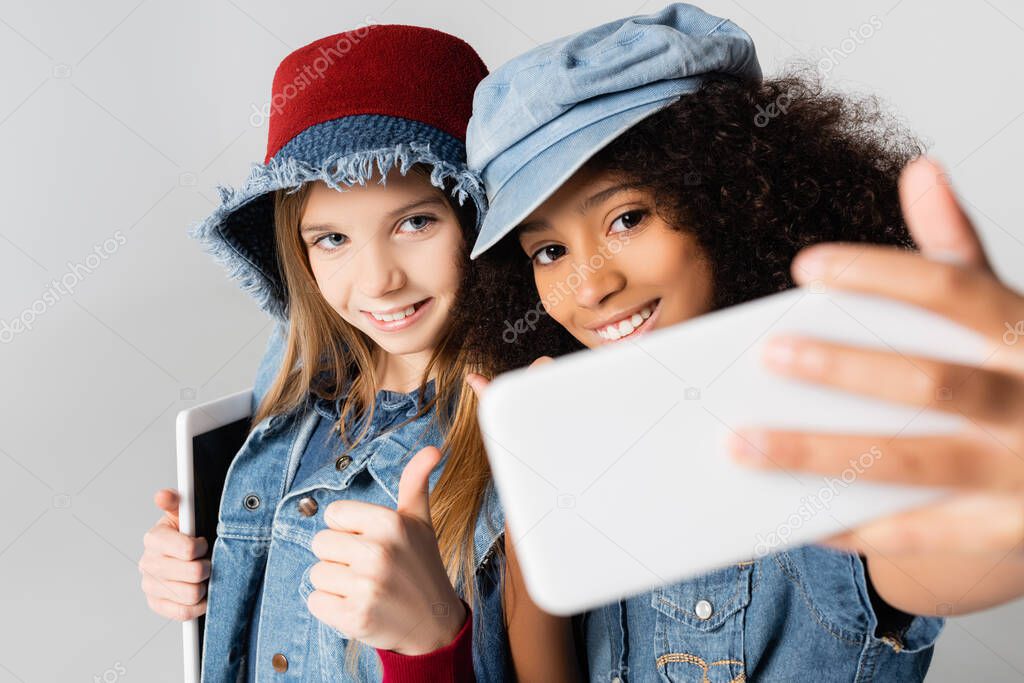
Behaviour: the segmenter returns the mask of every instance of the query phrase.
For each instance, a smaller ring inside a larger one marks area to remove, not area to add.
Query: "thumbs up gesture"
[[[428,476],[442,458],[436,447],[425,447],[407,463],[400,480],[397,509],[351,500],[337,500],[327,506],[323,515],[328,526],[314,536],[311,548],[319,560],[311,569],[310,579],[315,589],[307,598],[307,607],[316,618],[340,631],[373,647],[410,655],[427,653],[449,644],[459,632],[467,616],[465,605],[453,589],[441,558],[431,520],[428,496]]]

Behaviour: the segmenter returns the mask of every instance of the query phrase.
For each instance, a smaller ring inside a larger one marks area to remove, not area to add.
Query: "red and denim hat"
[[[288,296],[277,262],[274,229],[274,190],[297,191],[305,182],[321,180],[337,190],[365,183],[379,171],[380,183],[393,167],[404,175],[413,164],[422,163],[431,168],[430,183],[443,188],[447,180],[452,197],[462,205],[468,196],[475,204],[478,228],[487,205],[480,178],[467,169],[465,139],[475,87],[488,73],[478,54],[463,40],[436,30],[414,26],[373,24],[322,38],[292,52],[278,66],[272,84],[267,151],[263,163],[253,163],[249,177],[240,190],[218,184],[220,204],[213,213],[189,229],[189,235],[199,241],[257,301],[262,310],[281,320],[287,320]]]

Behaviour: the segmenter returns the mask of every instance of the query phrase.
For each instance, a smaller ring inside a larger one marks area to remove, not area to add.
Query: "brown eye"
[[[613,222],[611,232],[621,232],[632,229],[641,223],[648,213],[643,210],[632,210],[619,215]],[[616,226],[622,226],[617,229]]]
[[[565,246],[560,245],[548,245],[536,251],[531,258],[536,265],[547,265],[562,257],[566,252]]]

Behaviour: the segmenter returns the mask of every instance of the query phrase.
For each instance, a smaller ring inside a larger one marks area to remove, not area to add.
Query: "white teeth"
[[[611,324],[597,330],[598,335],[603,339],[616,340],[627,336],[631,334],[639,327],[654,313],[650,307],[646,307],[637,313],[616,323]]]
[[[411,305],[404,310],[392,313],[381,313],[371,312],[372,316],[379,321],[399,321],[415,313],[416,309],[414,305]]]

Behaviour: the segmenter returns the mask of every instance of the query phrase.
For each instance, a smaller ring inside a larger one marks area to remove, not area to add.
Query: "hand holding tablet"
[[[149,605],[153,611],[167,618],[182,621],[194,619],[206,612],[206,590],[210,569],[210,561],[204,557],[208,554],[209,547],[206,539],[186,535],[179,530],[179,495],[175,489],[163,489],[154,494],[154,504],[164,512],[163,517],[143,535],[144,551],[138,565],[142,577],[141,584]]]
[[[211,554],[216,541],[221,497],[229,466],[248,436],[252,404],[252,389],[247,389],[179,412],[176,423],[177,472],[180,503],[176,503],[174,532],[161,531],[162,546],[177,557],[158,561],[172,574],[160,573],[162,590],[174,590],[187,604],[170,617],[183,621],[184,683],[197,683],[201,676],[206,600],[192,608],[186,602],[204,596],[211,568]]]

